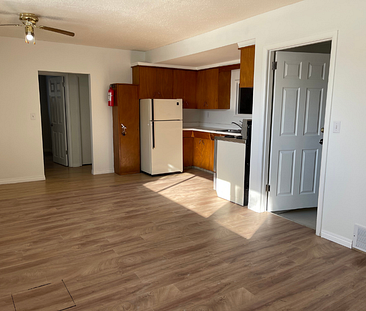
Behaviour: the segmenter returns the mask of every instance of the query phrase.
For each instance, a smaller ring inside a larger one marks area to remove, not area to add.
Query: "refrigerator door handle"
[[[151,102],[151,107],[152,121],[154,121],[154,99],[152,99]]]
[[[156,122],[152,121],[152,146],[154,150],[155,148],[155,123]]]

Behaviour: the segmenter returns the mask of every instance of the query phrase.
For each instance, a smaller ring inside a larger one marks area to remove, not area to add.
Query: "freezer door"
[[[182,120],[182,99],[154,99],[152,104],[153,106],[152,110],[153,120],[157,121],[160,120]]]
[[[153,124],[152,138],[153,142],[152,155],[152,175],[183,171],[182,130],[182,121],[155,121]]]

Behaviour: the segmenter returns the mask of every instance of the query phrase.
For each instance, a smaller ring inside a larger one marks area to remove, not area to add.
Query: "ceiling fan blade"
[[[0,26],[23,26],[20,24],[0,24]]]
[[[58,33],[65,35],[72,36],[72,37],[75,36],[75,33],[59,29],[46,26],[37,26],[38,28],[48,31],[50,31]]]

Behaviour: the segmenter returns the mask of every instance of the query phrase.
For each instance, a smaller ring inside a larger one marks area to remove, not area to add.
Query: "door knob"
[[[321,144],[323,144],[323,139],[320,139],[319,144],[323,145]]]
[[[123,124],[121,124],[122,131],[122,135],[125,136],[126,134],[127,127]]]

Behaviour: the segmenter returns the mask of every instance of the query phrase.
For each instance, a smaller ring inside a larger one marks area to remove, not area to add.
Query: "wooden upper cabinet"
[[[196,71],[192,70],[163,68],[159,67],[137,66],[133,67],[133,83],[139,86],[139,99],[150,98],[158,99],[183,98],[183,108],[196,109],[230,109],[231,70],[240,69],[240,64],[214,68]]]
[[[148,98],[161,99],[168,99],[173,98],[173,69],[156,67],[134,66],[133,69],[133,83],[139,85],[139,95],[140,99]]]
[[[239,64],[233,65],[197,71],[197,108],[202,109],[230,109],[230,101],[231,79],[231,71],[240,68]]]
[[[211,69],[201,70],[197,72],[197,109],[218,109],[218,96],[219,74],[219,70],[220,69],[216,68]]]
[[[243,88],[253,88],[254,74],[255,49],[255,45],[254,45],[242,48],[241,47],[241,52],[240,73],[240,87]]]
[[[173,72],[173,98],[183,98],[183,108],[193,109],[197,108],[196,97],[197,72],[192,70],[188,70],[174,69]]]
[[[114,172],[121,175],[124,174],[140,173],[140,145],[139,122],[139,104],[138,85],[122,84],[113,84],[112,86],[115,91],[115,105],[113,108],[113,135],[114,157]],[[122,132],[121,123],[126,127],[125,136]]]

